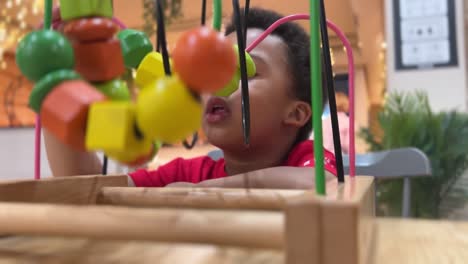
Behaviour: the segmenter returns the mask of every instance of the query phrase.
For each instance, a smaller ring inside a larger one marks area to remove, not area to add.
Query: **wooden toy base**
[[[23,181],[0,183],[0,233],[10,235],[64,237],[71,243],[79,243],[80,239],[120,240],[130,243],[147,243],[151,241],[181,244],[192,243],[187,248],[208,247],[212,245],[239,248],[250,248],[249,252],[272,252],[276,256],[285,255],[285,263],[368,263],[374,251],[374,198],[373,177],[346,178],[346,184],[328,184],[327,197],[317,197],[312,191],[282,190],[263,190],[192,188],[128,188],[126,176],[81,176],[79,177],[59,178],[37,181]],[[185,263],[184,260],[171,263]],[[47,241],[64,241],[51,239]],[[241,263],[255,263],[246,261]]]

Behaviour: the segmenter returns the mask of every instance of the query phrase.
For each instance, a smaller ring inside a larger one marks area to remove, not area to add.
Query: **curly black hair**
[[[278,36],[283,40],[287,47],[287,54],[290,71],[293,81],[293,87],[295,95],[299,100],[306,102],[311,106],[311,95],[310,46],[310,39],[308,33],[299,25],[292,22],[288,22],[278,27],[272,34]],[[244,17],[244,10],[241,10],[241,21],[247,24],[247,28],[257,28],[265,30],[276,21],[284,16],[273,11],[259,8],[250,8],[246,23]],[[310,119],[299,131],[296,139],[296,143],[308,139],[312,130],[312,122]],[[236,30],[235,17],[233,15],[225,31],[226,36]],[[324,85],[322,85],[322,101],[324,106],[328,99],[327,92]],[[322,83],[325,83],[325,78],[323,78]]]

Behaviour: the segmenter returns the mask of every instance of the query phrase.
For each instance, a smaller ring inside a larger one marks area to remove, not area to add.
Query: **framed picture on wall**
[[[395,66],[397,71],[434,68],[453,67],[458,66],[458,60],[456,26],[456,5],[455,0],[393,0],[395,56]]]

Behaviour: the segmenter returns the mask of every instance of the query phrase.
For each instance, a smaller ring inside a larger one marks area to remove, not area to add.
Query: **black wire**
[[[248,146],[250,145],[250,110],[249,95],[248,80],[246,62],[244,42],[244,38],[243,33],[241,19],[239,1],[237,0],[232,0],[233,5],[234,15],[236,27],[237,39],[239,51],[239,56],[241,79],[242,108],[242,119],[244,139],[244,143]]]
[[[203,0],[202,3],[201,18],[201,25],[204,26],[206,22],[206,0]]]
[[[104,154],[102,169],[102,175],[107,175],[108,167],[108,157],[105,155]]]
[[[244,44],[246,47],[247,43],[247,37],[248,21],[248,17],[250,6],[250,0],[246,0],[246,2],[244,10],[244,28],[243,33],[244,31]]]
[[[167,76],[170,76],[171,74],[170,64],[169,59],[169,55],[167,50],[167,46],[165,32],[164,17],[162,5],[162,0],[155,0],[156,2],[156,15],[158,27],[157,25],[157,34],[159,41],[161,49],[161,53],[162,55],[165,72]]]
[[[330,48],[329,43],[327,23],[324,2],[324,0],[320,0],[320,23],[324,60],[324,68],[326,75],[326,85],[328,89],[329,102],[334,144],[335,155],[337,172],[337,177],[339,182],[344,182],[344,176],[343,161],[341,143],[340,137],[336,102],[332,67],[331,62]]]
[[[192,140],[190,144],[185,140],[182,142],[184,147],[189,150],[193,148],[196,144],[198,140],[198,132],[195,132],[193,135]]]

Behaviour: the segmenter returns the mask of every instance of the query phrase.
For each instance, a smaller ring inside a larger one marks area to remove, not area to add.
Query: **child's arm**
[[[171,184],[167,187],[182,187],[186,186],[203,187],[235,188],[253,188],[276,189],[312,189],[315,185],[315,172],[313,167],[274,167],[251,172],[239,175],[204,181],[197,184],[181,182]],[[326,181],[335,179],[335,176],[328,172],[326,172]]]
[[[86,175],[101,174],[101,163],[96,153],[84,152],[75,151],[61,142],[53,135],[43,128],[43,132],[47,155],[49,163],[53,176],[63,176]]]

